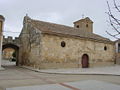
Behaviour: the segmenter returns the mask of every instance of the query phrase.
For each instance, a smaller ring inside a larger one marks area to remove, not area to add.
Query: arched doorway
[[[6,58],[8,58],[10,60],[11,57],[11,61],[17,62],[14,64],[18,65],[18,60],[19,62],[18,58],[19,52],[19,47],[16,45],[9,43],[5,44],[2,46],[2,48],[3,56],[2,54],[3,59]]]
[[[89,66],[89,56],[87,54],[83,54],[81,62],[82,66],[82,68],[88,68]]]

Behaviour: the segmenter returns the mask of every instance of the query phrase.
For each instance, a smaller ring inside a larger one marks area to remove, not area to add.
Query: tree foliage
[[[14,51],[12,55],[14,57],[16,57],[16,52]]]

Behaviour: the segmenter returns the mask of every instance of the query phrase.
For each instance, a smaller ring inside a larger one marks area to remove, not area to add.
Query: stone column
[[[3,35],[3,28],[5,19],[1,14],[0,16],[0,69],[1,67],[2,54],[2,47]]]

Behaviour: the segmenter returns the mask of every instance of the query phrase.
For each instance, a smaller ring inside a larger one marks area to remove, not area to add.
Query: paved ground
[[[86,81],[72,82],[67,83],[53,84],[44,85],[34,86],[28,86],[20,87],[8,88],[5,90],[72,90],[70,89],[75,90],[120,90],[120,85],[117,85],[113,84],[100,81],[92,80],[84,80]]]
[[[68,88],[64,90],[71,90],[69,89],[79,90],[78,88],[80,87],[76,86],[77,84],[74,86],[73,84],[72,86],[72,82],[74,84],[73,82],[80,82],[82,86],[82,80],[83,82],[87,80],[89,80],[87,81],[92,80],[103,81],[103,83],[106,82],[106,83],[110,83],[118,85],[120,85],[120,76],[103,75],[65,75],[53,74],[49,74],[41,73],[33,71],[27,69],[21,68],[14,66],[6,66],[5,69],[7,70],[3,71],[0,71],[0,90],[4,90],[6,88],[18,87],[25,86],[44,85],[50,84],[54,86],[54,83],[56,86],[56,82],[58,86],[65,88]],[[93,85],[94,87],[94,83],[93,81]],[[120,86],[115,86],[118,87]],[[38,90],[40,89],[35,89]],[[40,90],[42,90],[41,88]],[[114,88],[113,90],[115,90]],[[65,83],[66,82],[68,83]],[[68,84],[70,85],[67,85]]]
[[[7,60],[3,60],[1,61],[2,65],[6,66],[15,65],[16,65],[16,62],[14,62]]]
[[[101,67],[85,68],[79,68],[65,69],[42,69],[44,70],[40,69],[42,70],[35,69],[31,67],[23,66],[25,68],[40,72],[47,73],[62,74],[98,74],[96,75],[100,74],[103,75],[101,74],[114,75],[120,75],[120,65],[115,65],[111,66]]]

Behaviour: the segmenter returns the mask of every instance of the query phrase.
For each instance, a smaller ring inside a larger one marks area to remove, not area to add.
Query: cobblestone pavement
[[[120,76],[103,75],[65,75],[53,74],[49,74],[41,73],[37,72],[22,68],[14,66],[6,66],[4,71],[0,71],[0,90],[5,90],[3,89],[8,88],[17,87],[26,86],[41,85],[52,84],[52,85],[57,83],[59,86],[64,87],[68,87],[69,89],[72,88],[76,90],[78,89],[70,85],[65,84],[65,82],[75,82],[90,80],[94,80],[108,82],[113,84],[120,85]]]

